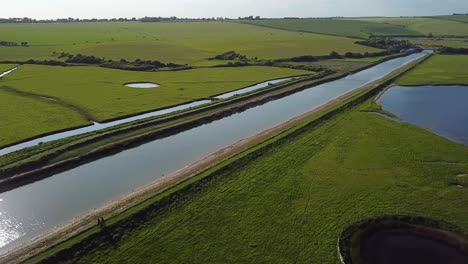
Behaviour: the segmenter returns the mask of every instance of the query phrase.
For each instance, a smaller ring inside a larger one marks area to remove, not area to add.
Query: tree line
[[[27,42],[21,42],[19,45],[17,42],[5,41],[0,41],[0,46],[17,46],[21,45],[21,46],[25,47],[29,46],[29,43]]]
[[[179,18],[174,16],[172,17],[151,17],[135,18],[137,17],[129,18],[109,18],[111,19],[103,18],[99,19],[99,18],[84,19],[76,18],[68,17],[70,18],[45,19],[35,19],[26,17],[20,18],[0,18],[0,23],[26,23],[24,24],[33,23],[69,23],[92,22],[165,22],[178,21],[182,22],[187,21],[211,21],[228,20],[228,18],[221,17],[201,18]]]

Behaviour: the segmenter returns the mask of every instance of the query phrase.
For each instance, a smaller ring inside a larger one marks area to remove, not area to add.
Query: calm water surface
[[[402,120],[430,130],[435,133],[456,142],[468,145],[468,86],[430,86],[408,87],[397,86],[391,88],[381,97],[380,101],[383,109],[396,115]]]
[[[64,224],[83,214],[103,205],[172,172],[176,171],[218,150],[233,144],[244,138],[263,131],[285,122],[292,118],[314,109],[340,96],[376,80],[409,63],[426,55],[426,53],[418,53],[406,57],[394,59],[360,72],[335,81],[317,86],[289,96],[265,104],[205,125],[122,152],[113,156],[101,159],[8,192],[0,194],[0,252],[3,252],[50,230],[56,226]]]
[[[366,257],[369,264],[413,264],[417,263],[426,264],[468,264],[468,252],[464,252],[453,247],[444,242],[408,232],[402,232],[382,231],[370,236],[367,240],[363,241],[362,255]]]

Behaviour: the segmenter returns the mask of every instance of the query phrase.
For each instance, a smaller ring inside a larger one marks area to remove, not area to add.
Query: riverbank
[[[263,147],[270,145],[274,142],[278,142],[278,138],[286,138],[294,134],[300,134],[304,131],[306,131],[312,127],[313,127],[332,117],[337,113],[348,107],[351,107],[360,101],[365,99],[366,97],[361,95],[371,96],[376,94],[368,93],[371,91],[375,91],[376,87],[380,87],[381,81],[372,84],[352,93],[347,95],[346,98],[341,98],[336,101],[330,103],[322,106],[323,108],[314,111],[316,113],[311,117],[309,116],[306,120],[298,121],[300,120],[290,122],[299,122],[300,125],[293,128],[287,132],[282,132],[276,139],[273,138],[262,144],[262,146],[258,146],[256,141],[259,140],[261,141],[270,138],[270,136],[263,138],[254,137],[252,144],[257,146],[251,149],[245,151],[237,157],[233,157],[229,163],[232,162],[232,159],[240,159],[246,155],[250,153],[254,153]],[[162,197],[169,195],[174,192],[178,189],[185,188],[180,184],[173,188],[156,198],[153,197],[151,201],[144,202],[144,204],[148,205],[158,200]],[[204,177],[203,176],[197,175],[189,180],[184,182],[185,186],[189,185]],[[413,65],[409,65],[401,69],[391,75],[397,75]],[[91,235],[97,231],[95,228],[94,230],[90,231],[83,235],[85,237]],[[319,112],[325,108],[327,108],[334,105],[334,104],[338,104],[330,109],[324,112]],[[92,216],[88,225],[94,226],[94,220]],[[112,224],[114,222],[118,222],[118,219],[110,219],[108,224]],[[215,156],[220,159],[224,158],[219,152]],[[221,168],[224,165],[222,164],[211,169]],[[29,249],[22,251],[25,252],[32,252],[31,248],[27,248]],[[228,151],[223,150],[222,153],[229,155]],[[156,183],[156,185],[160,184],[160,188],[165,184]],[[150,194],[155,195],[152,190]],[[140,205],[140,209],[145,206]],[[127,212],[127,215],[131,214],[131,212]],[[83,238],[81,235],[77,239]],[[134,213],[137,209],[133,209]],[[132,197],[127,199],[132,200]],[[288,124],[293,126],[294,124]],[[249,146],[244,146],[247,148]],[[58,236],[59,237],[63,238],[64,237]],[[224,163],[225,166],[227,163]],[[122,218],[116,217],[120,219]]]

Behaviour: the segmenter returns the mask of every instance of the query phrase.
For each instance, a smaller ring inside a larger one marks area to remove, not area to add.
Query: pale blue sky
[[[327,0],[199,0],[13,0],[11,1],[2,1],[0,12],[0,17],[27,17],[42,18],[74,17],[87,18],[96,17],[101,18],[120,17],[167,16],[190,17],[211,17],[215,16],[232,17],[255,15],[259,15],[263,17],[281,17],[288,16],[311,17],[344,16],[395,16],[428,15],[459,13],[468,13],[468,0]]]

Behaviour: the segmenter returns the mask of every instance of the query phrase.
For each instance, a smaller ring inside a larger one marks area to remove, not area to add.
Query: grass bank
[[[468,55],[436,55],[417,67],[398,81],[398,85],[405,85],[409,86],[420,85],[433,85],[456,84],[468,84],[468,73],[466,70],[468,66]]]

